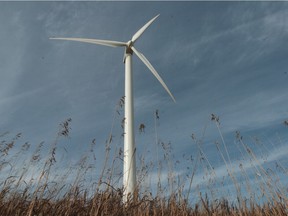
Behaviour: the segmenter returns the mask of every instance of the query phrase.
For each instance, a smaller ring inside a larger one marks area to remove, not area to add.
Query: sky
[[[243,166],[248,172],[252,165],[245,162],[245,158],[239,158],[239,151],[235,144],[235,132],[239,131],[247,143],[254,143],[255,138],[260,140],[265,149],[266,159],[259,162],[261,164],[278,161],[285,163],[284,159],[288,152],[288,128],[283,122],[288,119],[288,47],[288,2],[122,2],[71,2],[0,2],[0,134],[7,132],[13,135],[21,132],[21,143],[28,142],[35,147],[44,140],[44,146],[48,146],[56,139],[60,124],[66,119],[71,118],[69,138],[64,141],[69,153],[66,159],[73,162],[78,155],[88,150],[92,139],[96,140],[96,158],[102,165],[105,157],[105,141],[113,134],[112,150],[123,146],[121,122],[124,110],[118,104],[124,93],[124,65],[122,61],[124,49],[107,47],[76,42],[48,40],[52,37],[77,37],[124,41],[130,40],[133,34],[155,15],[161,14],[135,44],[136,49],[143,53],[159,73],[176,99],[175,104],[158,81],[140,60],[133,56],[136,147],[138,156],[145,154],[148,160],[157,161],[155,149],[161,148],[158,143],[168,143],[173,150],[173,161],[182,161],[186,154],[196,157],[198,149],[191,135],[201,141],[201,148],[218,173],[225,173],[226,168],[216,152],[215,143],[224,141],[228,153],[225,157],[233,164],[243,160]],[[186,166],[180,164],[175,173],[181,175],[187,171]],[[200,184],[204,171],[200,168],[195,180]],[[145,124],[145,133],[141,133],[137,130],[140,124]],[[219,117],[219,123],[211,121],[211,113]],[[256,153],[264,151],[262,147],[254,149]],[[158,110],[159,119],[155,119],[155,110]],[[158,174],[151,171],[151,176]]]

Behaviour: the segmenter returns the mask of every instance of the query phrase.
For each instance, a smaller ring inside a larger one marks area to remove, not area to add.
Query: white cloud
[[[241,130],[241,128],[251,130],[261,127],[263,128],[267,127],[276,123],[281,124],[283,120],[287,115],[283,101],[288,101],[288,93],[284,92],[276,94],[272,91],[262,91],[257,93],[252,94],[248,97],[230,104],[221,109],[221,114],[223,118],[221,120],[223,123],[223,130],[226,132],[232,132],[237,130]]]

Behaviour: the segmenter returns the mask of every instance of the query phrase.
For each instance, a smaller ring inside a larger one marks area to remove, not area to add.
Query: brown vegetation
[[[216,184],[215,178],[216,173],[203,148],[202,140],[197,140],[195,134],[191,137],[198,150],[197,157],[190,160],[190,174],[186,175],[185,184],[186,189],[184,194],[184,181],[176,181],[178,177],[173,174],[173,157],[170,143],[160,143],[163,151],[163,157],[166,161],[170,172],[168,176],[168,188],[164,189],[160,179],[160,170],[162,165],[159,163],[155,165],[159,171],[157,189],[157,196],[152,196],[148,189],[141,187],[141,179],[144,179],[148,172],[144,159],[139,172],[139,185],[138,189],[128,202],[124,204],[122,200],[123,189],[112,184],[115,166],[115,158],[121,158],[122,154],[121,149],[114,157],[110,166],[108,166],[108,156],[111,149],[112,137],[111,134],[106,144],[106,159],[99,178],[88,188],[82,184],[83,177],[89,168],[86,162],[89,155],[84,155],[78,163],[77,174],[73,176],[74,180],[68,182],[69,173],[62,173],[61,182],[55,182],[50,178],[53,173],[53,167],[56,163],[57,143],[62,136],[67,137],[69,134],[71,118],[62,123],[56,139],[51,145],[47,155],[40,155],[44,143],[39,144],[32,154],[28,164],[23,163],[23,167],[14,167],[13,160],[17,160],[19,156],[30,150],[30,144],[26,143],[22,145],[20,150],[9,157],[15,145],[21,137],[20,133],[10,139],[6,139],[9,133],[2,134],[0,144],[1,159],[0,164],[1,179],[0,186],[0,215],[55,216],[77,215],[81,216],[108,215],[137,215],[141,216],[156,215],[184,215],[204,215],[278,215],[276,216],[287,215],[288,199],[285,185],[282,185],[277,173],[264,167],[260,157],[244,142],[240,132],[236,132],[236,144],[240,154],[249,162],[254,173],[254,178],[260,189],[260,197],[255,193],[247,172],[242,163],[238,163],[239,169],[237,174],[234,166],[231,161],[224,138],[221,133],[219,118],[213,114],[211,119],[218,129],[222,142],[215,142],[218,156],[222,159],[226,167],[228,175],[236,191],[234,201],[224,196],[220,199],[216,197],[217,191],[217,186],[226,184],[222,182]],[[204,196],[199,187],[193,185],[197,168],[206,171],[207,184]],[[38,171],[37,179],[30,179],[25,178],[30,167],[36,164],[43,167]],[[287,176],[287,170],[283,164],[276,162],[277,168],[283,174]],[[93,139],[89,153],[93,155],[93,147],[96,141]],[[188,198],[192,196],[198,198],[193,202]],[[104,179],[105,173],[109,173],[110,177]],[[158,112],[154,121],[159,120]],[[239,180],[239,172],[243,180]]]

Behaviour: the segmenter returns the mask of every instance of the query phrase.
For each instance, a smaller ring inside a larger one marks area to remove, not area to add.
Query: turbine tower
[[[133,35],[132,39],[127,42],[123,42],[106,40],[91,39],[81,38],[51,38],[49,39],[75,41],[93,44],[95,44],[113,47],[125,47],[125,51],[123,60],[125,65],[125,98],[124,131],[124,158],[123,177],[123,181],[124,191],[123,198],[124,202],[128,202],[129,193],[132,197],[136,187],[136,165],[135,154],[136,150],[135,146],[134,129],[134,114],[133,91],[133,84],[132,61],[132,54],[135,53],[139,58],[148,68],[158,80],[174,101],[175,103],[175,99],[170,91],[160,76],[151,64],[146,58],[143,54],[136,50],[134,44],[143,33],[152,23],[159,15],[157,15],[148,22],[140,29]]]

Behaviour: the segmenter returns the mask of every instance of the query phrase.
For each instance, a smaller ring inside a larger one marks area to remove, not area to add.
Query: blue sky
[[[0,132],[22,133],[22,143],[28,141],[36,147],[42,140],[48,145],[56,138],[60,123],[67,118],[72,118],[70,139],[66,140],[69,151],[68,160],[73,160],[80,153],[87,151],[92,139],[96,139],[96,155],[100,164],[104,161],[105,143],[112,129],[113,141],[112,149],[123,146],[121,123],[123,111],[115,112],[119,100],[124,94],[124,65],[122,61],[124,50],[81,43],[49,40],[49,37],[80,37],[124,41],[128,41],[136,31],[155,15],[160,14],[158,18],[141,37],[135,45],[149,60],[159,73],[175,97],[178,103],[174,104],[170,97],[141,61],[135,57],[133,60],[134,78],[136,141],[138,155],[147,154],[148,159],[155,160],[156,137],[164,143],[172,143],[174,160],[181,160],[183,154],[196,156],[197,147],[191,138],[192,133],[199,139],[203,136],[203,149],[220,173],[225,169],[215,155],[215,141],[221,141],[221,134],[227,145],[232,163],[237,163],[239,153],[234,144],[236,131],[240,131],[247,142],[256,137],[267,147],[268,161],[282,160],[288,151],[287,142],[287,128],[283,123],[288,117],[288,71],[287,64],[288,47],[288,2],[0,2],[0,71]],[[220,117],[220,134],[215,123],[210,121],[212,113]],[[155,134],[154,113],[158,109],[160,118],[156,124],[157,134]],[[145,123],[146,129],[144,134],[139,134],[137,128],[141,123]],[[186,172],[185,165],[176,168],[180,174]],[[199,182],[203,173],[199,170]]]

